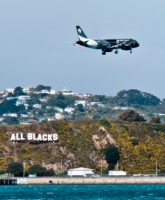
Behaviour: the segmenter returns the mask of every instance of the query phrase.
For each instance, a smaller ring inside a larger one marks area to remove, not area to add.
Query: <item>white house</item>
[[[10,100],[17,99],[17,97],[8,97],[5,99]]]
[[[85,107],[87,105],[87,101],[85,100],[75,100],[75,105],[74,103],[75,106],[79,104],[81,104]]]
[[[65,95],[74,95],[72,96],[76,95],[77,95],[77,94],[73,92],[68,90],[65,88],[62,90],[62,94]]]
[[[23,92],[25,93],[29,93],[33,91],[35,89],[31,86],[27,87],[29,88],[23,88]]]
[[[61,120],[65,118],[65,116],[61,113],[55,113],[55,117],[57,120]]]
[[[47,90],[41,90],[40,93],[43,94],[49,94],[51,93]]]
[[[68,114],[72,114],[73,113],[75,109],[72,107],[66,107],[64,110],[64,111],[70,113]]]
[[[32,98],[28,95],[21,95],[17,97],[19,98],[17,99],[22,100],[27,100]]]
[[[3,94],[5,94],[6,91],[4,90],[0,90],[0,95]]]
[[[52,95],[56,94],[56,90],[50,90],[50,94]]]
[[[54,109],[61,113],[63,113],[63,109],[59,107],[54,107]]]
[[[77,168],[71,169],[68,170],[68,176],[81,176],[94,175],[95,173],[94,174],[94,169],[85,168],[81,167]]]
[[[126,172],[124,171],[109,171],[109,176],[126,176]]]
[[[10,88],[5,90],[9,93],[13,93],[14,91],[15,90]]]
[[[34,104],[33,107],[36,108],[41,109],[42,107],[42,105],[40,104]]]
[[[85,93],[84,95],[83,93],[83,97],[91,97],[93,95],[89,93]]]
[[[3,116],[5,117],[9,116],[10,117],[18,117],[17,113],[4,113]]]
[[[18,106],[26,103],[26,101],[24,100],[17,100],[16,102],[16,106]]]

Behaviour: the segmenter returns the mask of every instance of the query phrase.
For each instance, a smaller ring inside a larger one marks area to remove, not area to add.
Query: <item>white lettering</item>
[[[12,133],[11,138],[12,141],[15,141],[15,135],[16,134]]]
[[[33,140],[35,141],[39,139],[37,137],[36,139],[36,134],[34,132],[33,134]]]
[[[19,133],[16,133],[16,140],[20,140],[19,135]]]
[[[53,134],[53,141],[57,141],[58,139],[58,134]]]
[[[52,134],[48,134],[48,141],[52,141]]]
[[[25,140],[24,136],[23,138],[23,133],[20,133],[20,140]]]
[[[42,135],[43,141],[47,141],[47,134],[44,134]]]
[[[51,134],[40,134],[36,135],[35,133],[27,133],[26,138],[25,135],[22,133],[12,133],[10,139],[12,141],[21,141],[28,140],[33,141],[31,140],[36,141],[56,141],[60,138],[58,138],[58,134],[55,133]]]
[[[32,140],[33,138],[33,134],[32,133],[28,133],[27,136],[27,140]]]
[[[41,134],[38,134],[38,141],[42,141],[42,137]]]

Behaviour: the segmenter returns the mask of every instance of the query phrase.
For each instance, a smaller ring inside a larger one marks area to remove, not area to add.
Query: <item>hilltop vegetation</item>
[[[23,126],[19,125],[9,126],[0,126],[0,170],[2,171],[7,169],[9,164],[13,162],[26,163],[26,170],[35,164],[44,165],[48,170],[53,169],[57,173],[61,173],[61,160],[63,164],[63,173],[66,173],[68,168],[75,167],[87,167],[96,169],[96,173],[100,173],[101,159],[103,166],[103,173],[107,173],[109,162],[108,164],[105,158],[107,149],[112,145],[118,148],[119,154],[119,169],[127,172],[128,173],[155,173],[155,169],[156,161],[158,164],[158,172],[161,173],[165,168],[165,125],[161,124],[133,122],[110,121],[108,120],[76,120],[74,121],[54,121],[47,123],[41,123],[37,125],[31,125]],[[59,136],[59,141],[54,143],[50,142],[28,142],[30,141],[12,143],[10,140],[11,133],[19,133],[17,132],[26,133],[30,132],[35,133],[51,133],[56,132]],[[111,163],[115,165],[114,161]]]
[[[0,97],[0,123],[5,124],[35,124],[42,121],[49,121],[59,119],[70,119],[74,120],[83,119],[117,119],[119,114],[125,110],[129,109],[133,109],[140,114],[144,116],[145,120],[150,121],[153,116],[159,116],[162,123],[165,123],[165,99],[161,100],[155,96],[151,94],[134,89],[126,90],[119,91],[116,96],[97,95],[93,95],[88,93],[84,94],[80,94],[74,93],[65,89],[59,92],[52,90],[50,86],[39,85],[35,88],[30,87],[28,88],[17,87],[12,91],[6,92],[1,90]]]

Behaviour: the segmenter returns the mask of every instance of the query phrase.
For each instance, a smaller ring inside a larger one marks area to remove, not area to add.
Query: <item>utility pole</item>
[[[25,161],[23,161],[23,177],[25,177]]]
[[[118,175],[118,160],[117,162],[117,177]]]
[[[62,164],[62,158],[61,161],[61,173],[63,173]]]
[[[156,162],[156,177],[157,175],[157,160]]]
[[[99,170],[101,170],[100,174],[102,177],[102,158],[101,161],[101,169]]]

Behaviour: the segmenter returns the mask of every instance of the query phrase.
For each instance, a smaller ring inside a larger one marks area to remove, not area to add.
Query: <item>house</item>
[[[91,97],[93,95],[89,93],[85,93],[84,95],[83,93],[83,97],[88,98],[86,97]]]
[[[23,92],[25,93],[29,93],[34,91],[34,88],[31,86],[27,87],[29,88],[23,88]]]
[[[41,98],[38,100],[42,102],[47,102],[48,100],[49,99]]]
[[[43,108],[42,107],[42,105],[40,104],[34,104],[33,107],[39,109]]]
[[[72,114],[75,110],[75,108],[71,107],[66,107],[64,110],[64,111],[70,113],[68,114]]]
[[[4,118],[0,118],[0,122],[4,121]]]
[[[38,121],[34,119],[29,119],[28,118],[27,123],[34,124],[38,124]]]
[[[10,100],[17,99],[17,97],[8,97],[5,99]]]
[[[17,97],[19,98],[17,99],[22,100],[28,100],[32,98],[28,95],[21,95]]]
[[[20,117],[25,118],[32,118],[34,116],[30,114],[20,114]]]
[[[115,106],[117,107],[113,107],[112,110],[126,110],[133,109],[135,108],[127,107]]]
[[[26,110],[28,109],[29,106],[30,105],[25,103],[24,105]]]
[[[17,100],[16,102],[16,106],[18,106],[26,103],[26,101],[24,100]]]
[[[78,94],[71,92],[73,91],[70,91],[65,88],[62,90],[62,94],[65,95],[73,95],[73,96]]]
[[[43,94],[49,94],[51,93],[47,90],[41,90],[40,93]]]
[[[109,171],[109,174],[107,175],[112,176],[126,176],[126,172],[124,171]]]
[[[60,120],[66,119],[65,118],[65,116],[61,113],[55,113],[55,119]]]
[[[94,175],[95,173],[94,174],[94,169],[85,168],[81,167],[77,168],[71,169],[68,170],[68,176],[83,176]]]
[[[63,109],[59,107],[54,107],[55,110],[61,113],[63,113]]]
[[[5,94],[7,92],[4,90],[0,90],[0,95]]]
[[[50,90],[50,94],[52,95],[56,94],[56,90]]]
[[[53,117],[48,117],[47,120],[50,121],[54,121],[56,119]]]
[[[75,105],[81,104],[85,107],[87,105],[87,101],[85,100],[75,100],[75,101],[74,105],[77,106]]]
[[[10,88],[5,90],[9,93],[13,93],[14,91],[15,90]]]
[[[17,113],[4,113],[3,116],[6,117],[16,117],[17,118],[18,117]]]

